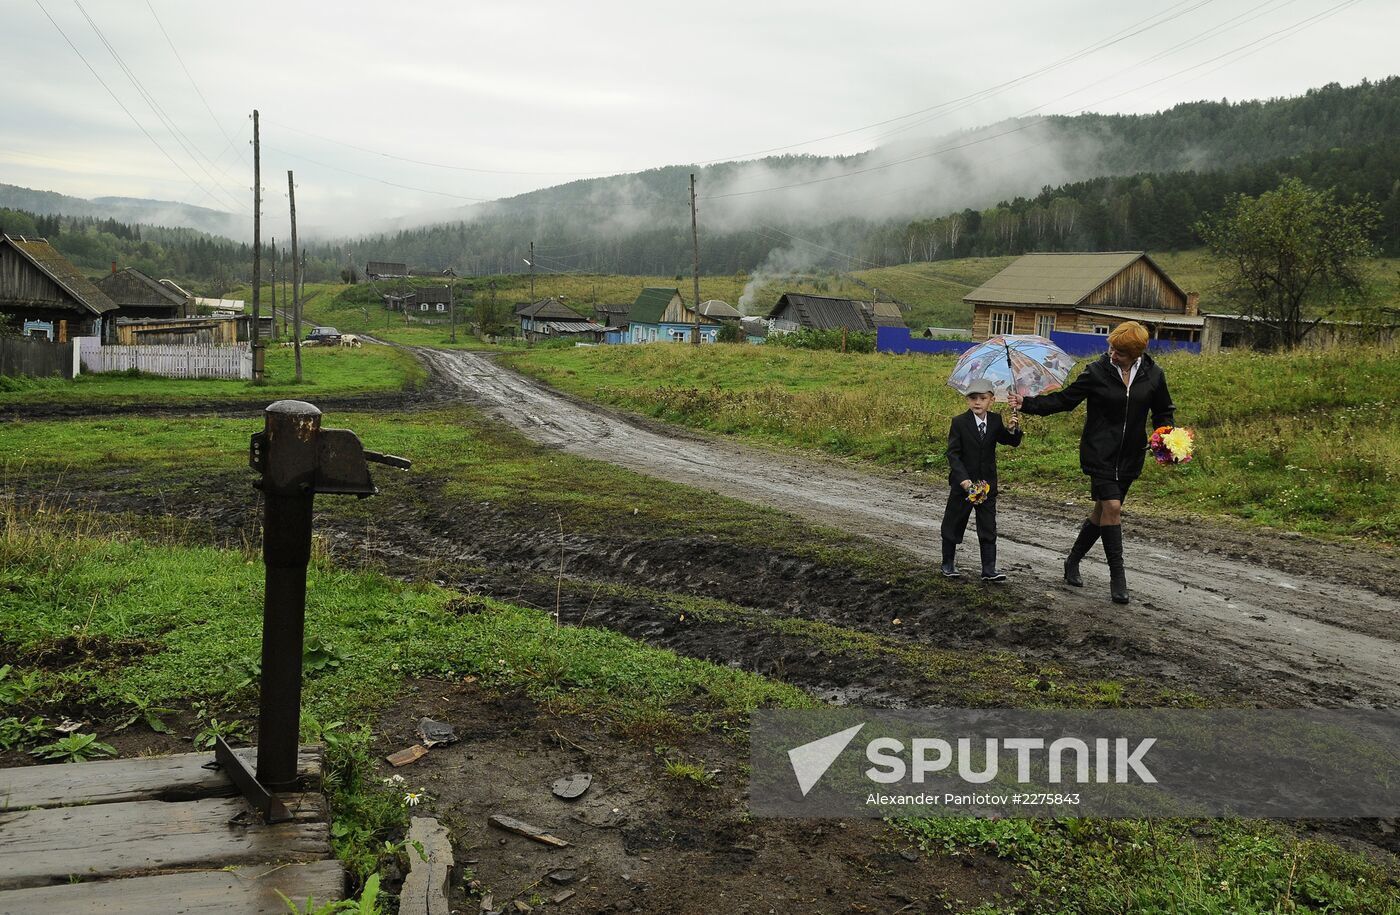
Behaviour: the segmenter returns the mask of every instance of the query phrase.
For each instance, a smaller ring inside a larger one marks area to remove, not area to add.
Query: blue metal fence
[[[976,344],[970,341],[933,340],[913,337],[910,329],[899,327],[879,327],[877,331],[877,351],[894,354],[917,353],[942,354],[960,354]],[[1107,349],[1106,335],[1058,331],[1050,333],[1050,339],[1068,354],[1080,358],[1098,355]],[[1201,347],[1199,342],[1191,342],[1153,339],[1149,343],[1149,351],[1155,353],[1182,351],[1199,354]]]

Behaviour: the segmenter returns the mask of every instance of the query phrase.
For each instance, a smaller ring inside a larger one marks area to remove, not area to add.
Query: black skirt
[[[1124,501],[1133,480],[1117,480],[1091,477],[1091,497],[1096,501]]]

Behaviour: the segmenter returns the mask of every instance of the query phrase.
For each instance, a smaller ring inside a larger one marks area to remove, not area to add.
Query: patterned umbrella
[[[1006,402],[1011,389],[1024,396],[1032,396],[1050,392],[1061,387],[1074,366],[1075,360],[1051,341],[1038,335],[997,335],[965,351],[948,379],[948,384],[961,392],[975,379],[986,379],[992,383],[996,400]]]

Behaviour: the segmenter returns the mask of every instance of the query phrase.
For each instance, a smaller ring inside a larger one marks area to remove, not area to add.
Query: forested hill
[[[1259,193],[1289,175],[1371,197],[1390,212],[1385,245],[1393,251],[1400,242],[1400,188],[1400,76],[1348,87],[1329,85],[1296,97],[1259,101],[1188,102],[1151,115],[1084,115],[1007,122],[939,140],[885,146],[863,155],[839,158],[789,156],[695,168],[676,166],[608,178],[582,180],[463,210],[464,223],[436,225],[358,240],[349,247],[424,266],[454,265],[482,273],[514,269],[532,239],[538,245],[540,269],[659,274],[688,271],[687,175],[695,170],[701,190],[702,264],[711,273],[758,269],[773,251],[794,247],[775,227],[881,265],[909,260],[922,248],[925,259],[1073,247],[1179,247],[1197,244],[1190,226],[1232,192]],[[957,213],[963,228],[939,247],[927,244],[929,222]],[[1036,206],[1048,210],[1056,196],[1070,199],[1081,211],[1074,219],[1061,202],[1059,232],[1050,232]],[[954,146],[950,152],[880,169],[886,163]],[[872,172],[831,180],[833,176],[872,168]],[[983,212],[991,216],[985,236],[980,224]]]
[[[1347,87],[1328,85],[1298,97],[1246,102],[1191,102],[1151,115],[1079,115],[1010,121],[939,139],[890,143],[862,155],[843,157],[786,156],[702,166],[673,166],[613,177],[577,181],[461,210],[459,219],[389,234],[310,244],[309,278],[324,279],[371,259],[403,261],[425,272],[452,266],[460,273],[517,273],[533,240],[538,271],[670,275],[690,270],[689,173],[698,175],[702,269],[708,273],[861,267],[976,255],[1014,254],[1030,250],[1180,248],[1198,245],[1192,226],[1232,193],[1258,194],[1290,176],[1372,199],[1383,211],[1382,246],[1400,254],[1400,76]],[[101,267],[114,258],[158,274],[197,280],[246,280],[251,254],[247,246],[185,231],[152,230],[134,223],[235,220],[231,214],[152,201],[91,201],[0,185],[0,209],[0,224],[22,229],[37,216],[65,213],[44,231],[85,267]]]
[[[220,210],[169,201],[121,197],[103,197],[88,199],[0,183],[0,207],[42,216],[58,215],[116,221],[123,224],[193,229],[201,232],[233,238],[251,237],[250,220]]]

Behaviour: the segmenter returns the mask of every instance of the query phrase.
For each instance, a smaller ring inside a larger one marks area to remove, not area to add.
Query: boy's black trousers
[[[961,543],[971,514],[976,511],[977,538],[981,544],[996,544],[996,495],[995,488],[985,501],[975,506],[967,500],[967,493],[959,486],[952,486],[950,491],[941,526],[942,537],[955,543]]]

